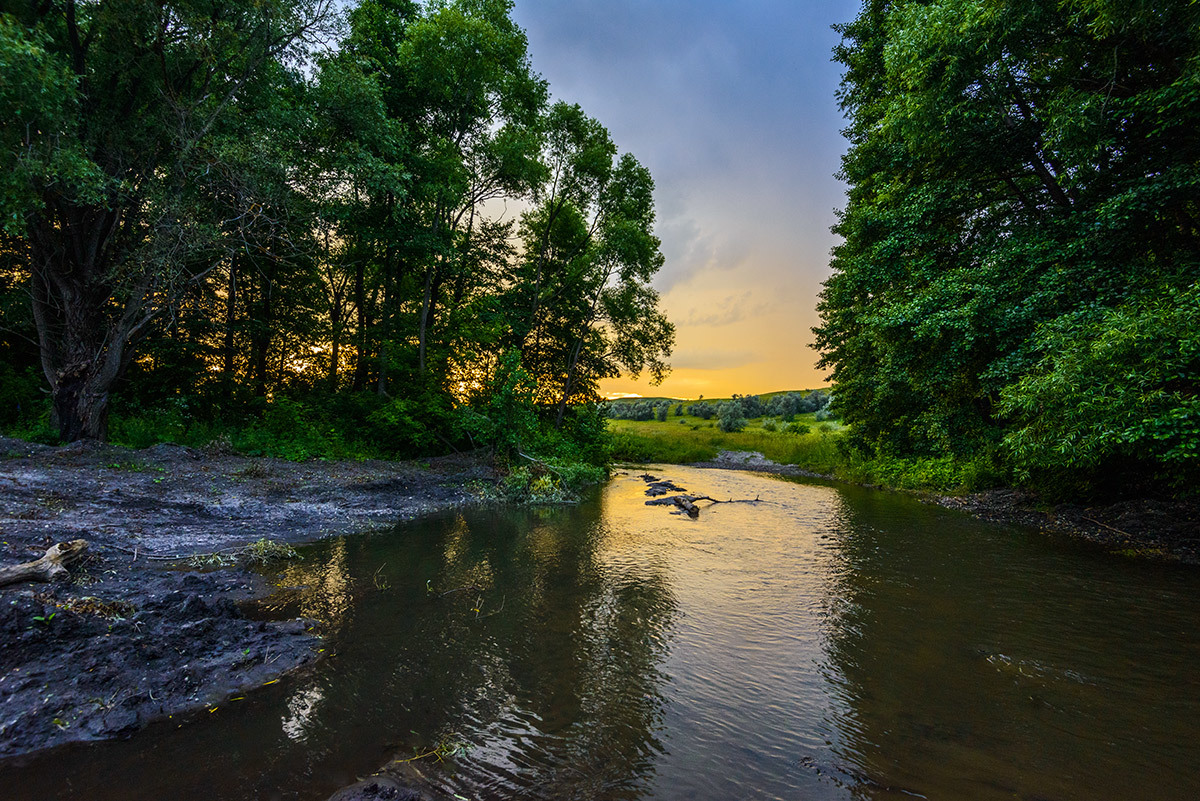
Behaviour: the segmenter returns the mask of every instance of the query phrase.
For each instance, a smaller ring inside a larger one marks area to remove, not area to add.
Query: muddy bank
[[[219,705],[318,659],[322,649],[318,628],[310,621],[249,620],[238,603],[263,596],[270,582],[235,559],[239,549],[262,538],[295,544],[334,534],[385,526],[477,500],[471,486],[491,479],[490,469],[468,457],[443,458],[427,463],[349,462],[294,463],[160,445],[141,451],[90,442],[53,448],[0,437],[0,564],[10,565],[39,558],[53,542],[83,538],[91,544],[86,558],[66,584],[24,584],[0,590],[0,760],[67,743],[126,736],[153,721]]]
[[[1184,499],[1132,498],[1105,504],[1045,504],[1033,493],[1012,489],[998,489],[961,495],[946,495],[931,493],[911,493],[922,500],[966,512],[985,520],[1034,528],[1051,534],[1079,538],[1121,555],[1151,558],[1188,564],[1200,564],[1200,498]],[[755,452],[722,451],[715,460],[690,466],[717,469],[736,469],[790,476],[827,479],[834,477],[776,463]]]

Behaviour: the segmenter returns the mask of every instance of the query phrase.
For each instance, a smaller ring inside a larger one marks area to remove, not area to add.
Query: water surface
[[[283,589],[268,604],[278,614],[314,616],[324,622],[331,659],[178,729],[173,723],[150,728],[125,742],[79,748],[0,772],[4,799],[320,799],[387,764],[416,766],[448,790],[477,799],[1194,799],[1200,796],[1200,632],[1200,573],[1120,559],[1032,532],[989,524],[889,493],[788,481],[744,473],[664,467],[655,474],[717,498],[761,498],[760,504],[717,504],[695,520],[644,504],[642,479],[621,474],[579,508],[474,510],[315,545],[276,579]]]

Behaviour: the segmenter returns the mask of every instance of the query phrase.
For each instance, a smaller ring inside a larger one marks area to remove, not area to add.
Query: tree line
[[[873,454],[994,460],[1018,480],[1061,493],[1096,493],[1131,487],[1183,492],[1200,485],[1200,139],[1200,5],[1182,0],[1079,0],[1065,4],[1029,0],[866,0],[858,18],[840,28],[844,40],[834,55],[846,68],[840,93],[851,145],[842,165],[850,196],[834,230],[841,236],[821,299],[817,345],[837,387],[837,404],[857,448]]]
[[[4,424],[46,409],[61,439],[105,438],[112,408],[187,406],[188,414],[217,418],[290,398],[328,405],[409,445],[497,436],[526,418],[522,405],[564,427],[570,407],[595,400],[598,381],[625,372],[663,378],[675,335],[649,282],[662,264],[650,173],[577,105],[552,101],[547,84],[531,67],[525,34],[511,19],[512,0],[362,0],[345,11],[329,0],[24,0],[0,13],[0,149],[5,164],[0,179],[0,397]]]
[[[705,401],[701,399],[686,405],[682,402],[666,400],[616,400],[606,404],[601,408],[609,419],[665,422],[672,413],[680,418],[687,414],[707,421],[716,417],[721,431],[732,432],[742,430],[750,419],[769,418],[763,424],[769,430],[776,430],[779,423],[791,423],[798,414],[815,413],[816,421],[821,422],[837,418],[831,407],[833,395],[825,390],[815,390],[807,392],[791,392],[775,394],[764,402],[760,396],[735,394],[727,401]],[[798,432],[801,427],[792,427],[789,431]]]

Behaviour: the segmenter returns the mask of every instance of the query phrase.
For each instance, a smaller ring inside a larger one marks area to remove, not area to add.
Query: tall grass
[[[1011,479],[994,454],[981,454],[972,459],[957,459],[950,457],[904,459],[886,456],[865,457],[847,452],[838,445],[844,431],[839,425],[812,424],[808,433],[771,432],[761,428],[761,422],[740,432],[725,433],[704,420],[685,418],[668,418],[666,423],[610,420],[614,443],[613,458],[622,461],[679,464],[713,460],[720,450],[756,451],[775,462],[857,483],[882,486],[895,489],[947,492],[973,491],[1008,484]],[[803,415],[800,419],[807,424],[812,415]]]
[[[723,432],[710,421],[703,421],[698,418],[670,418],[665,422],[650,421],[642,422],[619,420],[610,421],[613,438],[613,458],[624,461],[669,463],[678,464],[713,460],[721,450],[758,451],[767,458],[782,464],[794,465],[810,471],[831,474],[841,461],[837,446],[838,430],[835,425],[811,427],[809,433],[770,432],[754,425],[740,432]]]

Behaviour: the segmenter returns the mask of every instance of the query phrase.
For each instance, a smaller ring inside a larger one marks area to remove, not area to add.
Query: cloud
[[[834,178],[845,143],[839,132],[846,125],[835,98],[841,67],[831,61],[831,49],[840,39],[829,25],[852,20],[860,9],[860,0],[573,0],[516,0],[513,17],[528,33],[532,66],[548,80],[554,96],[577,103],[609,129],[620,150],[634,154],[655,177],[658,234],[666,262],[655,281],[669,316],[678,326],[674,374],[659,388],[622,380],[603,383],[604,391],[685,394],[684,387],[724,394],[820,384],[808,349],[819,283],[827,276],[835,208],[845,204],[843,186]]]
[[[698,349],[688,349],[676,352],[669,360],[673,369],[707,371],[744,367],[760,360],[753,352],[748,350]]]
[[[705,307],[698,309],[694,307],[688,309],[687,316],[676,320],[677,326],[698,326],[708,328],[726,326],[750,319],[760,318],[769,312],[773,304],[766,302],[752,303],[753,295],[751,291],[747,291],[738,296],[729,295]]]
[[[665,264],[655,280],[655,286],[662,292],[666,292],[703,274],[710,272],[734,269],[744,264],[751,258],[752,248],[749,239],[736,233],[710,228],[707,233],[694,218],[677,218],[658,225],[657,233],[661,240]]]

